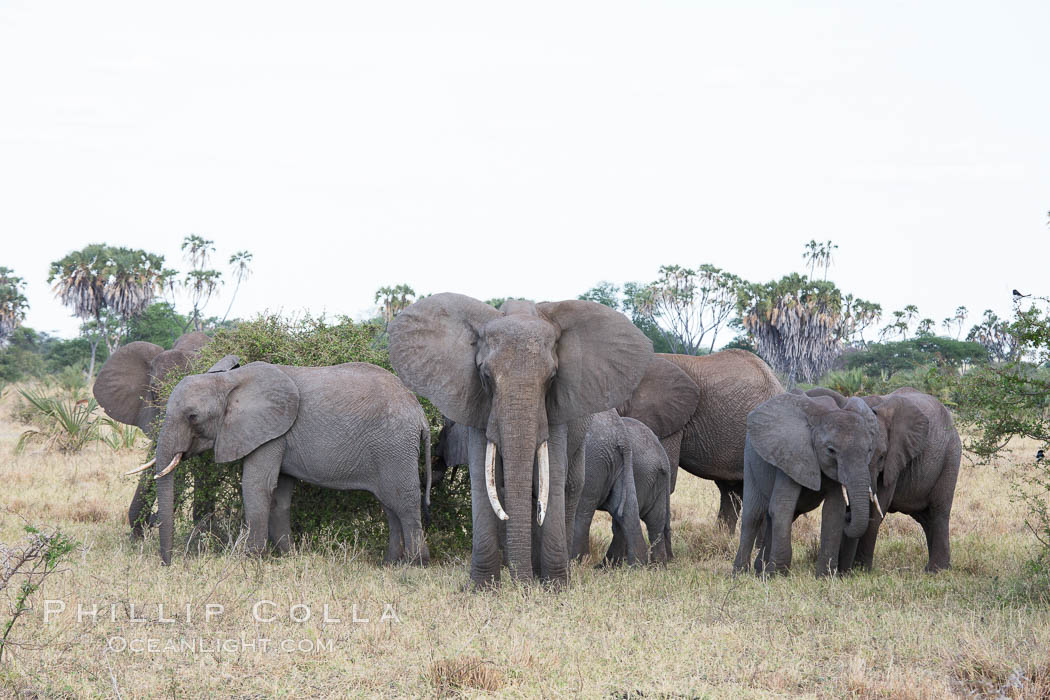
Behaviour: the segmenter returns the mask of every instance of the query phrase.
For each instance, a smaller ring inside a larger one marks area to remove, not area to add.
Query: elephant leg
[[[664,538],[666,534],[665,521],[657,514],[650,511],[644,518],[646,529],[649,535],[650,545],[648,553],[650,562],[664,566],[667,564],[667,549]]]
[[[758,549],[754,565],[756,574],[761,574],[769,572],[769,567],[771,559],[770,544],[772,541],[772,520],[767,513],[763,513],[763,517],[762,524],[759,531],[758,544]]]
[[[857,538],[851,538],[843,536],[839,551],[838,568],[840,574],[848,573],[852,570],[856,557],[858,545],[860,540]]]
[[[278,481],[284,450],[284,439],[276,439],[266,443],[247,455],[243,460],[242,479],[242,493],[246,518],[248,526],[247,551],[254,555],[262,555],[266,550],[271,506]]]
[[[573,537],[574,541],[568,544],[575,544],[576,516],[582,497],[586,474],[585,445],[581,443],[574,454],[568,455],[565,492],[565,502],[564,506],[565,512],[566,533],[567,537]],[[569,547],[570,554],[574,555],[574,547]],[[590,519],[587,523],[589,534]],[[593,519],[593,508],[591,514]]]
[[[290,553],[292,540],[290,521],[290,507],[296,479],[282,473],[278,478],[277,485],[274,492],[268,527],[270,539],[282,555]]]
[[[577,562],[590,554],[589,539],[589,532],[593,519],[595,508],[590,504],[581,503],[576,512],[573,531],[573,545],[571,555]]]
[[[771,523],[769,532],[771,539],[766,543],[769,553],[767,568],[767,573],[778,573],[787,572],[790,568],[792,558],[791,531],[801,486],[784,473],[778,470],[768,511]]]
[[[834,574],[838,571],[838,567],[845,522],[845,502],[840,488],[832,488],[823,501],[820,537],[820,545],[816,562],[816,576],[821,577]]]
[[[718,523],[731,533],[735,531],[742,502],[743,483],[715,480],[720,492],[720,505],[718,515]]]
[[[471,485],[472,525],[472,545],[470,579],[474,587],[490,587],[500,584],[500,538],[497,525],[498,520],[488,499],[485,481],[485,456],[487,441],[484,432],[474,428],[469,428],[469,468]]]
[[[400,520],[391,509],[383,504],[383,510],[388,522],[388,528],[389,532],[387,549],[383,561],[384,565],[391,565],[399,561],[403,558],[404,552],[403,535]]]
[[[412,564],[424,566],[429,565],[429,551],[423,533],[419,506],[417,503],[415,508],[409,507],[395,510],[395,516],[401,524],[399,528],[404,545],[401,559]]]
[[[568,582],[568,551],[566,529],[566,478],[568,457],[567,452],[567,429],[565,425],[550,426],[548,443],[549,461],[549,497],[544,524],[539,527],[540,545],[540,577],[559,586]],[[538,479],[534,477],[534,483],[538,483]]]
[[[861,538],[856,548],[856,554],[853,565],[858,566],[865,570],[871,570],[873,563],[873,557],[877,539],[878,531],[884,518],[879,516],[878,511],[872,508],[869,517],[869,525],[865,533]],[[893,485],[880,487],[877,494],[884,516],[889,514],[888,508],[890,507],[895,491],[895,484]]]
[[[154,472],[148,469],[140,478],[128,510],[128,518],[132,531],[132,538],[142,539],[145,526],[152,525],[152,512],[153,500],[150,496],[150,486],[153,481]]]
[[[627,548],[627,539],[621,525],[613,518],[612,525],[612,540],[608,549],[603,559],[602,566],[613,567],[622,565],[626,556]]]
[[[749,567],[751,555],[763,524],[763,516],[766,509],[766,505],[755,488],[750,488],[745,493],[741,514],[740,531],[740,540],[733,568],[735,573],[745,572]],[[756,559],[755,567],[757,572],[760,561]],[[759,559],[762,555],[762,548],[759,547]]]
[[[921,522],[927,541],[929,558],[925,571],[933,573],[950,567],[949,514],[930,506],[924,513],[924,518]]]
[[[680,459],[682,439],[683,435],[681,430],[671,435],[660,439],[660,442],[664,449],[669,461],[670,471],[670,492],[673,493],[675,489]]]

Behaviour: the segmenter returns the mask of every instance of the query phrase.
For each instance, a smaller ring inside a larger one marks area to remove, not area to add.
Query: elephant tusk
[[[144,471],[154,466],[156,461],[155,457],[149,461],[149,462],[129,471],[125,472],[125,476],[133,475]]]
[[[880,519],[884,519],[884,514],[876,494],[869,486],[869,492],[871,499],[875,506],[877,512],[878,512]]]
[[[495,475],[496,446],[492,441],[488,441],[486,450],[485,463],[485,477],[487,493],[492,507],[495,513],[500,520],[508,520],[508,516],[501,506],[496,488]]]
[[[542,526],[545,518],[548,500],[550,471],[549,460],[548,442],[544,441],[537,450],[538,474],[538,504],[537,521],[538,525]]]
[[[179,451],[164,470],[157,474],[154,478],[159,479],[165,476],[175,469],[181,461],[183,453]]]
[[[844,484],[841,485],[842,492],[845,502],[846,507],[849,507],[849,499],[846,488]]]

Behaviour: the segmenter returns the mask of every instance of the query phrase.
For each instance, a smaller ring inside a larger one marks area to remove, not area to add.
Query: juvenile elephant
[[[429,507],[430,483],[430,431],[421,406],[394,375],[368,363],[349,363],[326,367],[295,367],[256,362],[237,368],[187,376],[172,391],[157,444],[156,471],[161,557],[165,565],[170,563],[173,529],[173,473],[182,459],[213,448],[215,461],[221,463],[243,459],[242,492],[248,529],[248,551],[258,554],[265,550],[268,534],[282,553],[291,545],[289,512],[294,479],[333,489],[371,491],[381,503],[391,528],[386,562],[405,560],[426,564],[430,558],[422,533],[418,467],[419,445],[424,443],[427,483],[424,503]]]
[[[734,572],[746,571],[759,528],[765,517],[766,527],[760,562],[755,565],[768,573],[786,572],[791,562],[791,524],[797,516],[815,509],[823,501],[820,548],[817,560],[817,575],[833,573],[838,567],[842,536],[858,538],[868,527],[870,501],[875,501],[868,467],[877,446],[879,431],[878,423],[871,409],[861,399],[851,398],[840,409],[830,397],[816,397],[786,393],[764,402],[748,415],[740,543],[734,563]]]
[[[617,565],[626,560],[628,564],[644,563],[646,549],[638,521],[645,522],[649,538],[648,561],[664,564],[671,559],[670,532],[670,466],[665,451],[655,434],[644,424],[632,418],[622,418],[618,425],[615,420],[593,420],[586,441],[587,478],[577,513],[575,529],[576,553],[578,557],[589,553],[589,532],[594,510],[599,509],[611,513],[613,538],[604,560],[606,564]],[[622,468],[617,463],[617,454],[622,455]],[[608,413],[596,414],[595,419],[605,417]]]
[[[641,402],[634,398],[622,414],[644,421],[661,439],[671,464],[673,494],[679,466],[697,477],[714,480],[720,491],[718,521],[730,531],[735,529],[743,490],[746,426],[748,413],[764,401],[783,392],[781,384],[767,364],[756,355],[744,350],[730,349],[703,356],[663,354],[656,355],[683,370],[681,374],[663,371],[656,365],[634,394],[647,398]],[[694,390],[698,397],[692,412],[677,431],[668,429],[680,420],[678,410],[687,406]],[[674,420],[653,419],[650,407],[660,407],[663,396],[664,408]]]
[[[115,421],[140,428],[151,440],[155,440],[157,431],[156,421],[160,413],[158,396],[165,377],[172,370],[186,371],[196,353],[210,340],[204,333],[194,332],[180,336],[169,351],[153,343],[140,341],[132,342],[117,349],[107,359],[94,383],[93,394],[107,415]],[[149,474],[142,474],[128,510],[128,519],[134,537],[142,537],[144,524],[153,505],[148,497],[150,481]],[[211,511],[210,504],[194,501],[194,522]]]
[[[648,560],[648,550],[642,532],[633,464],[633,450],[624,419],[614,409],[595,414],[589,418],[584,445],[585,463],[585,478],[578,502],[573,530],[572,557],[581,559],[590,553],[589,532],[595,510],[607,511],[613,519],[614,542],[621,551],[619,559],[626,558],[628,564],[645,564]],[[609,563],[613,550],[611,546],[604,560]]]
[[[568,577],[568,542],[583,477],[581,421],[589,415],[615,407],[629,397],[653,356],[651,342],[622,314],[594,302],[576,300],[539,304],[518,300],[505,302],[499,310],[464,295],[445,293],[421,299],[398,314],[389,326],[391,364],[407,385],[433,402],[445,416],[470,428],[469,459],[472,493],[473,543],[470,576],[476,586],[490,586],[500,582],[499,520],[506,520],[507,559],[513,578],[528,581],[536,574],[549,581],[566,582]]]
[[[937,399],[910,387],[904,387],[884,396],[863,397],[872,408],[879,424],[878,447],[871,465],[871,473],[878,497],[887,512],[907,513],[920,524],[926,536],[929,557],[926,569],[931,572],[950,567],[949,519],[961,460],[961,442],[949,412]],[[870,569],[882,515],[873,515],[860,541],[848,540],[843,543],[839,568],[845,572],[855,565]]]

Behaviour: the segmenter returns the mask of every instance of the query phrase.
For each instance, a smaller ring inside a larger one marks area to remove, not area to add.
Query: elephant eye
[[[834,448],[830,445],[825,447],[828,453],[833,455],[836,453]]]
[[[198,419],[198,414],[196,413],[190,413],[187,417],[190,422],[192,423],[196,423]]]

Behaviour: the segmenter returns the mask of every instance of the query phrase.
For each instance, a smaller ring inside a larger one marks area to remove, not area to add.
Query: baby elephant
[[[843,534],[855,539],[867,530],[869,518],[869,502],[879,505],[872,491],[869,464],[878,442],[879,428],[875,415],[866,403],[856,398],[848,399],[841,408],[828,396],[815,397],[786,393],[775,397],[758,406],[748,415],[744,473],[744,494],[740,543],[734,563],[734,572],[746,571],[758,531],[764,517],[766,524],[764,543],[756,568],[772,573],[787,571],[791,562],[791,525],[797,516],[815,509],[823,501],[820,548],[817,560],[817,575],[825,575],[837,569]]]
[[[425,444],[427,479],[425,503],[429,506],[430,480],[430,431],[423,412],[413,394],[392,373],[368,363],[349,363],[325,367],[295,367],[256,362],[240,367],[234,356],[228,356],[205,374],[187,376],[172,390],[157,443],[156,470],[161,556],[164,565],[170,564],[173,528],[173,471],[183,458],[213,449],[215,463],[243,460],[242,491],[248,528],[248,551],[258,554],[265,550],[268,534],[282,553],[291,545],[289,509],[295,479],[334,489],[371,491],[381,503],[391,528],[386,560],[427,564],[430,557],[422,535],[418,461],[420,443]]]
[[[659,440],[646,425],[632,418],[622,418],[613,410],[591,416],[585,443],[585,481],[578,504],[574,526],[573,555],[580,558],[589,553],[589,531],[595,509],[609,512],[612,517],[613,540],[602,562],[609,565],[644,563],[648,560],[665,564],[671,557],[670,536],[670,468],[667,456]],[[645,521],[651,545],[646,547],[640,524]]]

